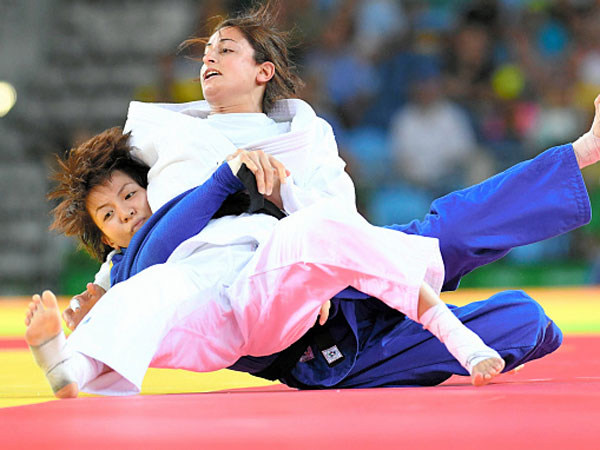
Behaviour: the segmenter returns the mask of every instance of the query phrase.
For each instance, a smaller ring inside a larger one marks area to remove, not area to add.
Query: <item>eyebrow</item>
[[[129,182],[124,183],[121,187],[117,193],[117,196],[120,196],[123,191],[127,186],[131,184],[135,184],[135,183],[131,181],[127,181]],[[94,215],[97,215],[99,210],[107,206],[108,206],[108,202],[97,207],[94,213]]]
[[[237,43],[238,42],[233,39],[229,38],[221,38],[219,41],[219,43],[221,43],[225,41],[231,41],[235,43]],[[206,43],[205,47],[210,47],[213,45],[209,42],[207,43]]]

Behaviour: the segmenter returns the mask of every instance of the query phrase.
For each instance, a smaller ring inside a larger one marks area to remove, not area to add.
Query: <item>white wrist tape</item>
[[[30,349],[38,366],[43,370],[52,388],[55,393],[61,389],[74,381],[70,373],[69,366],[70,355],[65,348],[66,338],[62,330],[59,334],[42,344],[37,346],[30,346]]]

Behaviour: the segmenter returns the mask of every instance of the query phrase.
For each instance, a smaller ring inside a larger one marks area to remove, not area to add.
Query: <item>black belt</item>
[[[270,215],[280,220],[287,215],[274,204],[268,200],[265,199],[263,195],[258,192],[255,175],[249,170],[245,164],[242,164],[236,175],[238,178],[244,185],[248,192],[250,199],[250,203],[247,210],[248,213],[262,213]]]
[[[245,164],[242,164],[237,174],[237,178],[241,181],[245,188],[245,190],[231,194],[225,199],[220,207],[211,218],[215,219],[231,215],[239,215],[243,213],[261,213],[270,215],[280,220],[287,215],[275,205],[258,192],[256,180],[254,174],[249,170]]]
[[[316,325],[310,329],[297,341],[289,347],[278,354],[275,360],[266,368],[251,375],[271,380],[277,380],[287,376],[307,350],[313,341],[325,359],[329,367],[333,367],[342,362],[345,358],[337,346],[328,328],[327,324],[324,325]]]
[[[344,358],[329,331],[327,326],[316,325],[305,333],[302,337],[289,347],[278,354],[275,360],[266,368],[251,375],[271,380],[277,380],[288,374],[298,362],[313,341],[316,344],[329,366],[332,367],[340,363]],[[249,205],[246,211],[250,213],[264,213],[281,219],[287,215],[275,205],[258,192],[256,180],[254,174],[243,164],[236,175],[245,186],[249,197]]]

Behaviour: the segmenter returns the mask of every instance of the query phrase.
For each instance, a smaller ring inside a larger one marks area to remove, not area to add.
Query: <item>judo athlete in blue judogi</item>
[[[405,225],[394,225],[385,228],[439,239],[445,268],[444,290],[454,290],[462,277],[479,266],[499,259],[512,248],[550,238],[587,223],[590,219],[590,207],[585,187],[571,145],[566,145],[549,150],[533,160],[524,162],[478,185],[448,195],[434,202],[426,219]],[[443,344],[421,325],[381,302],[349,287],[333,298],[329,319],[324,326],[317,325],[287,350],[267,357],[243,357],[230,368],[270,379],[278,379],[291,386],[301,388],[323,388],[428,385],[439,384],[454,374],[469,375]],[[545,314],[541,306],[522,291],[505,291],[485,300],[452,309],[456,316],[502,356],[508,370],[557,350],[562,340],[561,331]],[[217,201],[203,201],[203,205],[212,205],[193,226],[176,228],[179,233],[169,233],[174,223],[187,223],[192,216],[185,206],[187,193],[171,201],[151,218],[144,230],[154,229],[154,244],[148,242],[148,234],[136,234],[130,249],[114,258],[113,284],[124,280],[151,265],[164,262],[179,243],[204,227],[225,197],[241,187],[234,182],[230,191],[225,191]],[[165,213],[174,211],[177,205],[180,213],[170,216]],[[165,224],[163,217],[168,217],[169,223]]]

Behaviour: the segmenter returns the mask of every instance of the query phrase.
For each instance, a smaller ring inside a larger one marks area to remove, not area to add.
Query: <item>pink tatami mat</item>
[[[384,449],[388,448],[433,449],[476,448],[489,449],[600,449],[600,336],[567,336],[563,345],[555,354],[529,364],[517,375],[502,375],[491,385],[481,388],[470,387],[465,378],[453,377],[441,386],[432,388],[398,388],[331,391],[296,391],[280,386],[210,393],[106,398],[85,398],[0,409],[0,449],[27,448],[118,449],[122,448],[289,449]]]

